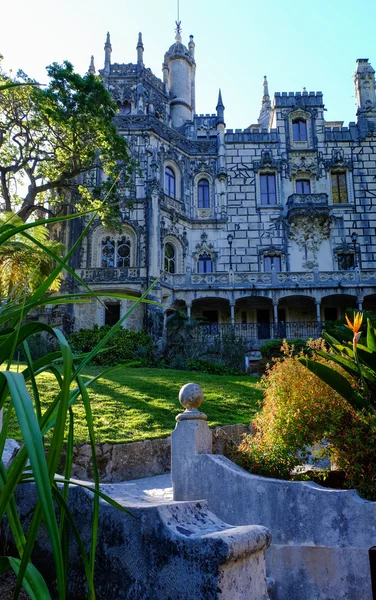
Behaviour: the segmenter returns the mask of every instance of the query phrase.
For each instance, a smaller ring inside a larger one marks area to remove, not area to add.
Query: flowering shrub
[[[237,461],[240,465],[257,474],[289,479],[291,470],[295,467],[306,462],[307,454],[313,445],[328,437],[330,424],[338,420],[340,416],[351,409],[345,400],[331,389],[315,375],[311,373],[300,364],[299,357],[293,355],[294,349],[284,342],[285,357],[276,360],[263,377],[262,384],[265,388],[264,398],[262,409],[253,422],[253,433],[245,437],[239,448]],[[311,346],[320,346],[323,342],[313,342]]]

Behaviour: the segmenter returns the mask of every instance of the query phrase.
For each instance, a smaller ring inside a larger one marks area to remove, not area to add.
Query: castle
[[[357,120],[344,127],[342,122],[325,122],[323,93],[309,91],[276,93],[271,100],[265,76],[259,121],[243,129],[225,129],[225,109],[220,91],[215,114],[195,114],[195,43],[192,35],[185,47],[178,22],[175,40],[164,56],[162,81],[145,67],[142,35],[137,39],[137,63],[118,64],[111,62],[111,41],[107,34],[104,68],[99,72],[104,84],[119,108],[115,121],[118,130],[128,141],[132,157],[139,165],[120,208],[122,232],[108,231],[99,222],[86,240],[75,268],[84,281],[95,291],[122,292],[138,296],[164,271],[151,296],[161,302],[164,318],[175,309],[185,311],[188,316],[201,318],[217,333],[230,328],[236,334],[255,341],[284,336],[290,338],[315,335],[325,321],[343,317],[346,308],[371,309],[376,306],[376,117],[375,71],[367,59],[358,59],[354,77],[357,105]],[[130,301],[110,298],[104,304],[78,305],[73,309],[77,328],[116,322],[128,309]],[[151,307],[141,303],[123,326],[137,330],[145,325],[145,312],[150,315]],[[95,73],[93,58],[88,71]]]

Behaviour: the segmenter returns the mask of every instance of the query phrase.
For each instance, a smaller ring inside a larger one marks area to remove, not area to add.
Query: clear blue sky
[[[357,58],[369,58],[376,70],[376,0],[317,0],[313,2],[269,0],[180,0],[183,42],[187,44],[189,33],[195,35],[197,68],[196,91],[196,108],[199,113],[215,113],[218,88],[222,89],[227,128],[244,128],[257,121],[261,102],[263,74],[268,75],[270,95],[277,91],[299,91],[303,89],[324,92],[327,120],[355,121],[355,108],[353,77]],[[177,0],[65,0],[61,3],[54,0],[4,0],[1,10],[2,30],[0,40],[0,53],[5,56],[4,67],[23,70],[43,83],[47,81],[44,67],[54,61],[70,60],[78,72],[85,73],[93,53],[97,69],[103,67],[105,34],[110,30],[113,62],[136,62],[137,32],[142,31],[145,50],[144,62],[160,78],[164,53],[173,42]]]

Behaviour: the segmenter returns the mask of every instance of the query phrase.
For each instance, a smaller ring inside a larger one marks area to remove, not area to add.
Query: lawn
[[[208,423],[210,427],[228,424],[243,423],[248,425],[257,408],[257,403],[262,397],[262,391],[256,387],[257,379],[243,376],[220,376],[182,371],[121,367],[100,378],[90,389],[90,396],[97,442],[121,443],[168,436],[174,428],[176,415],[183,410],[178,400],[179,389],[185,384],[192,381],[199,384],[204,392],[204,400],[201,409],[208,417]],[[87,434],[82,403],[74,405],[75,423],[75,444],[87,442]],[[54,377],[49,374],[42,374],[38,379],[42,404],[45,409],[54,395]],[[100,372],[100,368],[91,367],[86,370],[84,375],[87,379]],[[15,421],[9,434],[17,439],[19,435]]]

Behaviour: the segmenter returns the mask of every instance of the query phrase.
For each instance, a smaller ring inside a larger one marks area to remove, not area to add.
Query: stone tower
[[[187,48],[182,42],[180,22],[177,22],[175,42],[165,54],[163,66],[163,79],[166,89],[172,99],[170,106],[172,126],[176,128],[183,127],[187,121],[192,121],[195,110],[195,75],[196,65],[194,55],[195,46],[192,34]]]

